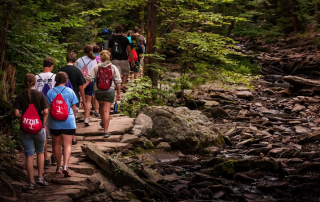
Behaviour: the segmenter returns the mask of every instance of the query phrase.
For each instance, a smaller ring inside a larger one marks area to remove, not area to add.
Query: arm
[[[84,90],[85,86],[84,88],[85,83],[84,85],[80,85],[79,88],[80,94],[82,98],[83,102],[84,103],[82,103],[85,108],[85,106],[86,100]]]
[[[91,81],[87,80],[86,79],[86,83],[83,85],[83,89],[84,89],[89,85]],[[79,86],[79,88],[80,88],[80,87]]]
[[[73,103],[72,108],[75,118],[78,118],[76,117],[77,109],[76,104],[74,104]]]
[[[112,51],[112,48],[109,48],[108,46],[108,50],[111,54]]]
[[[114,79],[115,86],[116,84],[117,94],[116,99],[119,100],[121,100],[121,84],[122,82],[120,73],[116,66],[112,65],[113,69],[112,67],[113,71]]]
[[[95,65],[90,71],[89,75],[86,77],[86,82],[83,86],[83,88],[85,88],[97,77],[97,73],[99,66],[97,65]]]
[[[15,109],[14,112],[15,117],[18,117],[16,118],[21,119],[22,116],[19,110],[17,109]]]
[[[48,132],[48,129],[46,127],[46,125],[49,113],[49,108],[47,108],[43,110],[43,121],[44,129],[45,127]]]
[[[135,64],[131,50],[131,46],[129,45],[128,44],[127,49],[128,53],[131,59],[131,64],[133,68],[135,65]]]

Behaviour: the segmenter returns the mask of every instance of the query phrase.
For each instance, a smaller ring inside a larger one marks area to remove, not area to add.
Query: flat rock
[[[105,138],[102,136],[84,136],[82,140],[83,141],[101,142],[120,142],[122,138],[122,135],[111,135],[110,137],[106,138]]]
[[[275,148],[277,149],[273,149],[268,152],[268,156],[277,157],[278,157],[283,153],[289,150],[288,148]]]
[[[201,101],[205,102],[205,105],[204,106],[212,107],[213,106],[219,106],[219,102],[215,101],[203,100]]]
[[[93,166],[85,165],[78,165],[72,164],[67,168],[69,168],[73,171],[81,174],[88,175],[93,175],[95,172],[95,168]]]
[[[252,98],[253,96],[253,94],[249,91],[237,91],[236,94],[237,97],[240,98]]]
[[[116,135],[121,135],[126,133],[132,130],[133,126],[133,122],[134,120],[133,118],[125,117],[116,117],[110,120],[110,124],[108,129],[111,134]],[[104,129],[100,126],[100,122],[91,122],[89,127],[85,127],[83,123],[78,123],[77,126],[76,135],[81,136],[98,136],[103,135],[104,131]]]
[[[310,133],[313,131],[311,129],[306,127],[300,126],[294,126],[296,133],[301,134],[305,134]]]
[[[210,112],[212,117],[228,117],[230,116],[226,111],[219,107],[213,107],[208,111]]]
[[[213,146],[212,147],[208,147],[203,149],[202,151],[205,155],[209,156],[207,155],[211,156],[214,156],[220,153],[220,148]]]
[[[109,142],[95,142],[94,144],[102,151],[105,153],[107,152],[108,153],[116,151],[120,151],[126,149],[132,148],[132,144],[127,143]],[[89,144],[93,142],[87,141],[79,141],[77,145],[72,146],[72,148],[71,152],[74,153],[82,153],[82,151],[81,146],[84,144]]]
[[[120,142],[123,143],[128,143],[132,144],[137,142],[139,141],[139,137],[135,135],[126,134],[122,136],[122,138]]]
[[[302,105],[298,104],[297,104],[293,107],[292,112],[300,111],[306,109],[306,107]]]

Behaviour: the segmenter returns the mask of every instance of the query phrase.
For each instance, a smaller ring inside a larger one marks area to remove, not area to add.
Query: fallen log
[[[124,186],[129,186],[134,189],[138,189],[144,191],[151,196],[160,197],[164,197],[165,199],[163,193],[159,192],[159,187],[155,189],[146,182],[139,177],[129,168],[123,163],[117,159],[107,155],[102,152],[99,148],[92,144],[85,144],[81,147],[83,152],[92,160],[97,163],[97,165],[107,173],[107,174],[113,181],[116,185],[121,187]],[[163,190],[167,190],[164,187]],[[169,193],[164,193],[165,195]]]
[[[315,80],[307,79],[301,77],[295,76],[284,76],[283,79],[286,83],[287,82],[293,86],[295,86],[300,87],[305,86],[320,87],[320,82],[319,80]]]

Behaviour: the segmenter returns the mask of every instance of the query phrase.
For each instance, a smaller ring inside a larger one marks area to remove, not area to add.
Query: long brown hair
[[[58,72],[55,77],[55,81],[56,81],[55,87],[59,86],[59,85],[67,82],[68,76],[65,72]]]
[[[89,45],[86,45],[83,50],[86,55],[92,60],[96,60],[94,59],[96,58],[93,52],[93,46]]]
[[[31,93],[30,91],[32,86],[35,86],[36,82],[36,78],[34,74],[31,74],[27,73],[24,78],[24,84],[27,90],[28,97],[30,104],[31,102]]]

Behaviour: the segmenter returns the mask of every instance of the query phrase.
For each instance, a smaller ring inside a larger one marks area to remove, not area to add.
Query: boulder
[[[142,113],[140,113],[135,120],[135,125],[139,125],[143,127],[139,128],[141,129],[141,133],[144,134],[149,130],[152,129],[152,125],[153,123],[151,118],[146,115]]]
[[[166,151],[170,151],[171,149],[171,145],[170,147],[169,143],[165,142],[161,142],[154,148],[158,149],[162,149]]]
[[[135,135],[126,134],[122,136],[121,143],[129,143],[131,144],[135,143],[139,141],[139,137]]]
[[[223,136],[214,126],[212,122],[201,112],[196,110],[190,110],[185,107],[174,108],[165,106],[153,106],[144,108],[143,113],[151,118],[153,122],[152,129],[147,131],[146,137],[150,139],[153,138],[157,138],[161,137],[166,142],[168,142],[173,150],[178,150],[190,152],[198,151],[201,147],[202,148],[213,146],[220,146],[224,144]]]
[[[208,147],[203,149],[202,152],[207,156],[215,156],[220,153],[220,148],[213,146],[212,147]]]

